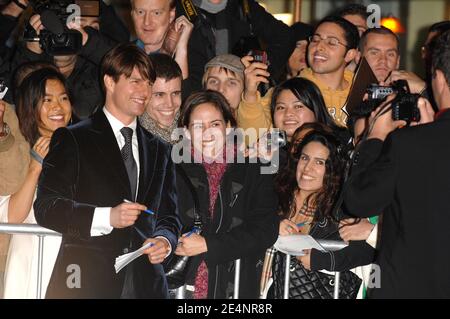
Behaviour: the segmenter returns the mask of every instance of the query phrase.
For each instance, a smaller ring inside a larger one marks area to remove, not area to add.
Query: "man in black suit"
[[[449,164],[450,152],[450,31],[439,39],[433,54],[433,89],[440,111],[433,123],[396,130],[403,121],[393,122],[391,111],[376,120],[369,137],[355,154],[353,170],[345,197],[346,206],[352,214],[362,217],[367,217],[383,212],[381,239],[377,261],[381,270],[380,287],[372,290],[369,295],[374,298],[450,298],[450,199],[450,168]],[[432,121],[433,112],[430,104],[421,100],[419,104],[423,123]]]
[[[45,159],[34,206],[36,219],[40,225],[62,233],[63,237],[60,250],[47,292],[47,298],[168,298],[167,284],[161,262],[176,248],[180,227],[176,202],[174,165],[171,160],[169,147],[140,126],[136,118],[143,113],[151,94],[151,84],[155,79],[153,68],[145,53],[133,44],[124,44],[116,47],[105,56],[101,68],[101,76],[106,94],[105,106],[88,119],[72,127],[59,129],[54,133],[48,155]],[[116,275],[114,267],[115,257],[139,248],[150,241],[155,245],[143,252],[149,256],[141,256]],[[152,211],[153,215],[143,212],[148,209]]]

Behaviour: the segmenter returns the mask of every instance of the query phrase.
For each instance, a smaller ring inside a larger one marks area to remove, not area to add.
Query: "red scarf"
[[[219,191],[222,178],[227,168],[227,164],[225,159],[226,153],[224,148],[223,159],[221,162],[217,162],[207,163],[204,160],[202,163],[207,175],[209,187],[209,215],[212,220],[214,213],[214,209],[216,201]],[[194,299],[206,299],[208,294],[208,270],[205,261],[202,261],[197,271],[195,279],[195,286]]]

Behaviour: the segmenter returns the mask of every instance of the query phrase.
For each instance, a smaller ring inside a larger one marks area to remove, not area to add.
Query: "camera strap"
[[[11,2],[14,2],[17,6],[23,10],[26,10],[27,8],[27,6],[23,4],[19,1],[18,0],[14,0]]]
[[[250,6],[248,0],[242,0],[241,6],[242,10],[243,18],[245,18],[245,19],[249,25],[250,29],[250,32],[253,37],[254,33],[253,26],[251,19]]]
[[[194,23],[196,19],[198,16],[198,14],[194,4],[193,4],[192,0],[181,0],[181,3],[186,16],[189,20],[190,22]]]

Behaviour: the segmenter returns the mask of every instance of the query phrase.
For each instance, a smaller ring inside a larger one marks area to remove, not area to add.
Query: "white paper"
[[[315,249],[320,251],[325,252],[325,250],[314,238],[309,235],[295,234],[296,235],[279,236],[277,241],[274,246],[278,250],[286,254],[294,256],[304,256],[304,250]]]
[[[124,267],[142,255],[145,250],[149,248],[154,244],[152,243],[148,243],[140,248],[133,252],[122,255],[116,258],[115,263],[115,269],[116,273],[120,272]]]

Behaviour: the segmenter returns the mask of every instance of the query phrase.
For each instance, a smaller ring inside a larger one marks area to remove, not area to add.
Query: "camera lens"
[[[66,43],[67,39],[67,34],[62,34],[58,35],[54,35],[53,39],[54,41],[54,43],[58,44],[62,44]]]

